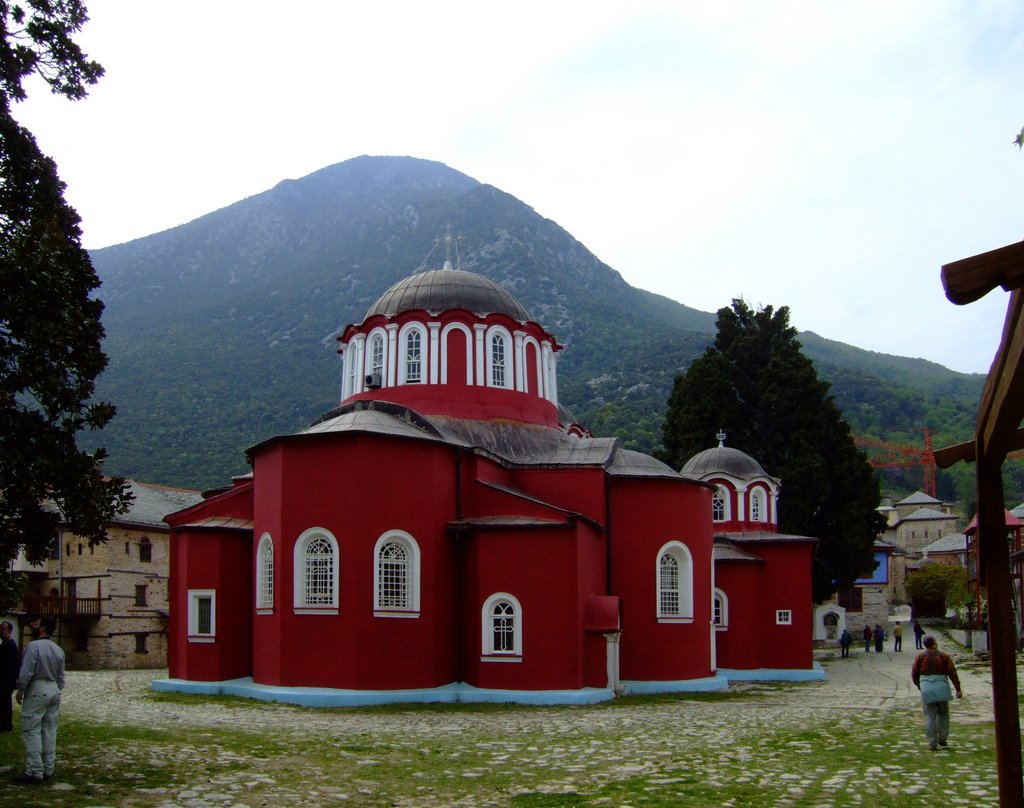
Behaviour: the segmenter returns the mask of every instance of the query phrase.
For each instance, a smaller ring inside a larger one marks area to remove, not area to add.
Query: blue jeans
[[[35,680],[29,684],[24,697],[21,713],[22,734],[26,755],[26,764],[25,773],[30,776],[39,777],[52,775],[55,763],[57,727],[61,700],[60,690],[54,681]]]

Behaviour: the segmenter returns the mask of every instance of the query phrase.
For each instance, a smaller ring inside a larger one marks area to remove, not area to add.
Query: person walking
[[[871,645],[873,634],[871,627],[866,623],[863,632],[863,636],[865,644],[865,652],[869,653],[871,649]]]
[[[847,628],[844,628],[840,636],[841,658],[848,658],[850,654],[850,649],[853,639],[851,634]]]
[[[915,637],[915,649],[923,649],[922,639],[925,632],[918,620],[914,619],[913,630]]]
[[[52,616],[46,615],[30,623],[34,640],[26,648],[17,682],[17,702],[22,705],[21,718],[22,734],[26,757],[25,773],[14,778],[15,782],[26,784],[40,784],[53,775],[56,753],[56,737],[62,691],[65,685],[65,653],[51,638],[56,628],[56,621]]]
[[[17,680],[20,669],[20,656],[17,644],[13,637],[13,626],[9,621],[0,622],[0,732],[9,732],[13,730],[13,718],[12,695],[17,685]]]
[[[875,651],[880,654],[883,650],[883,645],[885,637],[885,633],[880,624],[876,622],[874,630]]]
[[[901,624],[898,620],[892,631],[894,643],[894,652],[900,652],[902,649],[902,640],[903,632]]]
[[[930,749],[934,751],[941,747],[946,748],[948,744],[949,720],[949,702],[953,697],[950,691],[950,680],[955,688],[955,698],[962,698],[962,687],[952,658],[947,654],[938,650],[937,641],[933,636],[926,636],[923,640],[924,651],[916,656],[911,671],[911,677],[914,684],[920,690],[924,714],[924,727]]]

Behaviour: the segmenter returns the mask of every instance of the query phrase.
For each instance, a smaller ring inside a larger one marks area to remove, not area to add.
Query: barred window
[[[374,551],[374,603],[375,617],[417,617],[419,612],[420,553],[418,543],[410,534],[401,530],[391,530],[382,535],[377,541]]]
[[[693,564],[692,557],[687,547],[679,541],[672,541],[663,546],[658,553],[656,569],[657,601],[657,617],[665,622],[693,622]]]
[[[189,590],[187,602],[188,636],[190,642],[214,642],[216,634],[216,590]]]
[[[336,613],[338,608],[339,577],[338,566],[338,544],[329,532],[321,528],[311,528],[303,533],[296,542],[294,553],[294,605],[297,611],[309,613]]]
[[[482,611],[482,630],[481,647],[484,661],[519,661],[523,653],[523,639],[522,610],[518,600],[508,593],[495,593],[485,601]]]
[[[257,553],[257,580],[256,584],[257,600],[256,607],[260,610],[272,610],[274,603],[274,552],[273,541],[269,534],[264,534],[260,541]]]
[[[144,537],[139,542],[139,558],[141,562],[152,562],[152,543],[148,538]]]
[[[381,548],[378,563],[379,572],[378,579],[378,608],[385,609],[404,609],[408,607],[408,562],[406,550],[398,542],[389,542]]]

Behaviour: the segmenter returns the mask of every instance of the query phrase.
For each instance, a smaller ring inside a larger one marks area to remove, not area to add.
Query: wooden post
[[[979,578],[983,575],[988,604],[988,625],[990,641],[999,796],[1001,808],[1024,808],[1024,781],[1022,777],[1021,746],[1016,668],[1017,635],[1011,607],[1012,592],[1002,483],[1001,462],[985,459],[979,445],[977,468],[978,510],[978,533],[981,556],[979,560]]]

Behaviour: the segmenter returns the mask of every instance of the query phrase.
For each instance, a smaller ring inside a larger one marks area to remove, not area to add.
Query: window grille
[[[406,368],[405,379],[406,383],[418,383],[422,381],[422,363],[421,336],[418,331],[410,331],[406,338]]]
[[[660,560],[659,593],[660,614],[666,616],[678,616],[680,612],[680,587],[679,562],[673,554],[666,552]]]
[[[726,502],[725,497],[721,489],[716,489],[713,495],[713,521],[720,522],[726,520]]]
[[[513,605],[506,601],[500,601],[493,605],[492,614],[492,649],[494,653],[515,653],[515,615]]]
[[[305,606],[333,605],[334,563],[334,553],[331,544],[324,537],[316,537],[307,544],[304,552],[305,568],[304,586]]]
[[[506,387],[506,359],[505,340],[503,336],[499,334],[494,334],[491,340],[492,356],[491,375],[492,385],[498,387]]]

